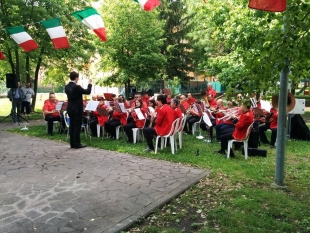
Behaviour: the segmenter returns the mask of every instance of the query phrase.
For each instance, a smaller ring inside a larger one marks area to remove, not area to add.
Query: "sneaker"
[[[149,148],[147,148],[143,150],[145,151],[143,152],[152,152],[155,151]]]

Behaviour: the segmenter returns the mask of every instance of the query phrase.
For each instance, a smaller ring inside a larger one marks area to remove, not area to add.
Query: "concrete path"
[[[9,133],[2,130],[13,126],[11,122],[7,124],[0,124],[0,175],[0,233],[72,233],[83,232],[87,233],[118,232],[125,229],[141,217],[147,215],[155,208],[165,203],[187,189],[210,172],[164,161],[156,160],[98,149],[86,148],[78,150],[68,148],[68,144],[37,138],[32,138]]]

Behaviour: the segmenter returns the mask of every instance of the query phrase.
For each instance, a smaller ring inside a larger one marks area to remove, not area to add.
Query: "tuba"
[[[290,112],[295,106],[296,101],[294,95],[292,93],[288,92],[287,102],[286,111],[286,112]],[[278,105],[279,95],[275,95],[273,96],[272,97],[272,105],[274,109],[278,109]]]

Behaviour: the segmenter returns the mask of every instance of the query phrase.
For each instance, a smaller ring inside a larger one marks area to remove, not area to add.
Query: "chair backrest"
[[[68,126],[69,128],[70,121],[69,114],[68,116],[67,111],[64,111],[63,114],[64,120],[67,128]]]
[[[251,123],[247,129],[246,136],[244,140],[248,139],[252,130],[253,126],[253,123],[255,122]]]
[[[178,127],[177,127],[179,124],[179,120],[181,119],[177,118],[176,121],[175,119],[171,126],[171,129],[168,135],[166,136],[171,136],[175,134],[178,130]]]
[[[182,132],[185,126],[187,117],[185,116],[187,115],[184,115],[181,121],[180,126],[178,130],[178,132]]]

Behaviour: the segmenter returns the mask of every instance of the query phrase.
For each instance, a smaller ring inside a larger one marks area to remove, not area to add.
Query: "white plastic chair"
[[[136,141],[139,140],[139,133],[141,133],[142,140],[143,142],[143,135],[142,131],[143,133],[143,128],[144,128],[147,121],[146,122],[147,116],[147,114],[145,114],[145,118],[143,127],[141,128],[134,128],[132,129],[133,133],[133,143],[134,143],[138,142]]]
[[[242,140],[238,140],[234,139],[228,141],[227,155],[227,159],[230,158],[230,151],[232,147],[234,141],[235,142],[243,142],[244,147],[244,151],[245,159],[249,158],[248,157],[248,143],[249,137],[253,127],[253,122],[248,128],[246,133],[246,137]]]
[[[68,116],[67,111],[65,111],[63,112],[64,120],[66,125],[67,131],[67,135],[66,139],[68,139],[69,135],[70,119],[69,114]],[[85,137],[86,138],[87,138],[87,134],[88,130],[87,124],[82,124],[81,129],[84,129]]]
[[[56,121],[53,121],[53,131],[57,131],[56,130],[58,127],[58,123],[60,122]],[[44,121],[45,121],[46,125],[46,132],[48,132],[48,122],[46,121],[45,120],[44,112],[42,112]]]
[[[200,117],[199,121],[195,122],[192,126],[192,135],[195,135],[196,129],[197,127],[200,127],[200,124],[203,117]],[[197,128],[199,129],[201,128]]]
[[[156,138],[155,150],[155,154],[157,153],[158,145],[158,141],[161,137],[161,149],[165,148],[164,147],[164,143],[166,147],[167,139],[168,138],[170,138],[171,151],[173,155],[174,153],[175,145],[175,138],[174,138],[177,131],[177,127],[179,122],[179,118],[178,118],[172,123],[170,131],[167,135],[160,136],[159,134]]]
[[[69,135],[69,131],[70,119],[67,113],[67,111],[64,111],[63,113],[64,121],[66,126],[67,132],[66,141],[68,139]]]
[[[97,126],[97,136],[99,139],[100,135],[100,126],[102,129],[102,137],[104,137],[104,126],[101,127],[100,124],[95,125]]]
[[[177,129],[177,137],[176,137],[175,138],[175,143],[177,147],[177,139],[178,136],[179,142],[179,148],[181,149],[183,145],[183,130],[185,126],[187,117],[183,115],[183,118],[182,118],[180,127]]]

